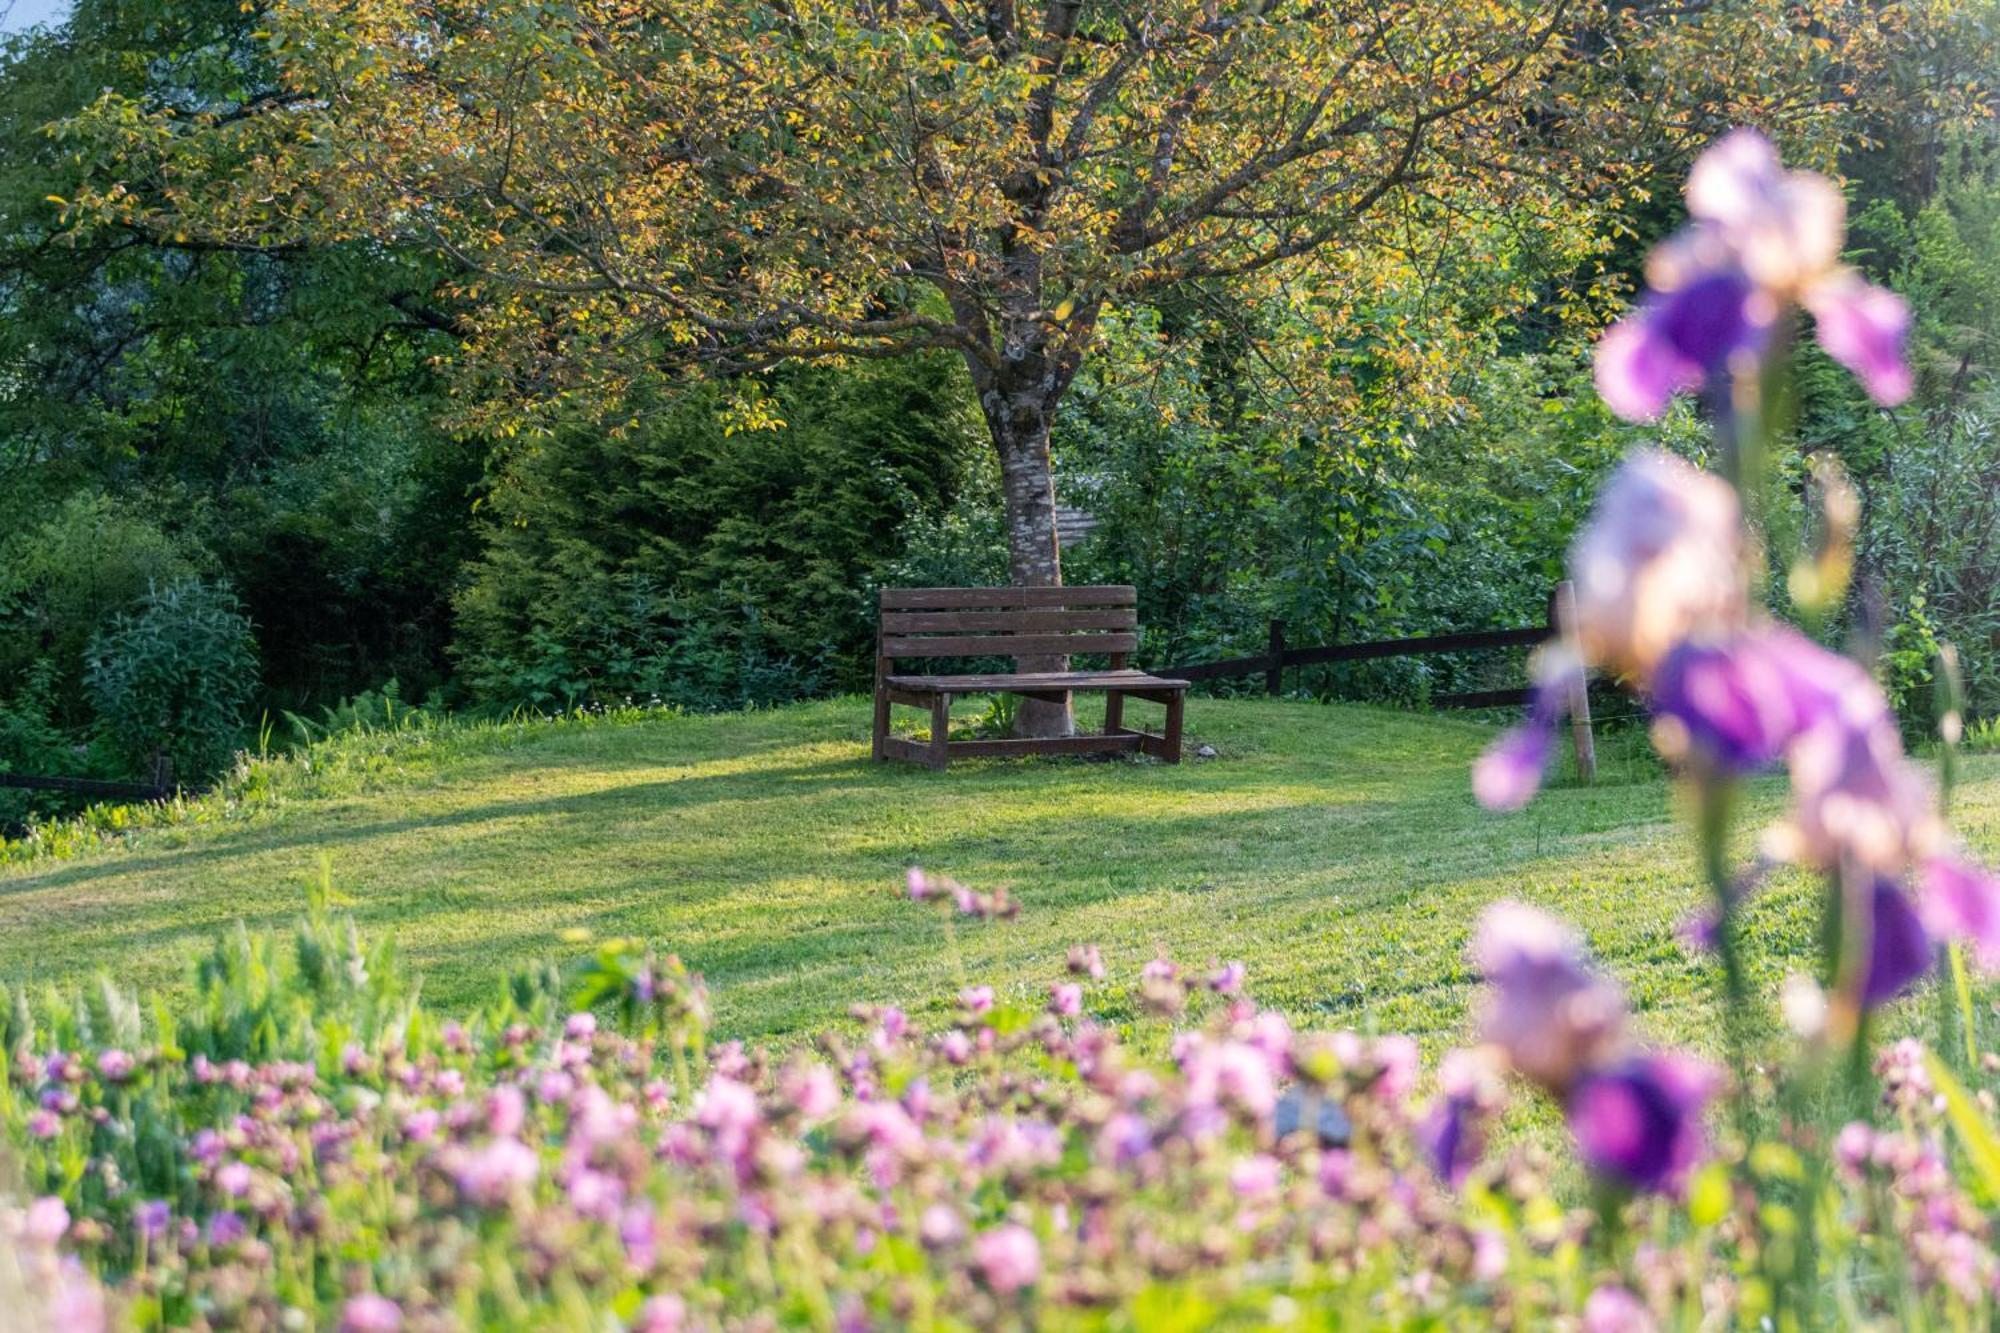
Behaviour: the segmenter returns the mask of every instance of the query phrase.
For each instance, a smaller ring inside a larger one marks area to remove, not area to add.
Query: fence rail
[[[1270,621],[1270,648],[1263,654],[1220,661],[1158,668],[1154,674],[1193,681],[1264,675],[1267,694],[1282,694],[1282,671],[1287,668],[1342,662],[1536,646],[1557,632],[1550,626],[1468,632],[1401,639],[1300,647],[1287,647],[1283,620]],[[1433,707],[1475,708],[1504,706],[1525,702],[1529,691],[1525,688],[1433,695]]]
[[[115,801],[157,802],[172,799],[175,789],[162,785],[55,776],[0,773],[0,788],[57,791]]]
[[[1545,625],[1510,629],[1468,631],[1411,638],[1293,648],[1287,645],[1283,620],[1271,619],[1266,653],[1221,661],[1158,668],[1154,674],[1195,682],[1262,675],[1268,696],[1281,696],[1285,668],[1406,656],[1418,656],[1535,646],[1559,634],[1561,625],[1575,623],[1574,588],[1565,580],[1552,590]],[[1569,692],[1572,738],[1579,774],[1586,783],[1595,779],[1596,763],[1588,693],[1580,680]],[[1467,709],[1520,706],[1528,702],[1532,691],[1524,687],[1439,694],[1430,698],[1432,708]]]

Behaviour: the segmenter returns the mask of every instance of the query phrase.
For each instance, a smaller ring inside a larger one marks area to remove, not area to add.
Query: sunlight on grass
[[[645,937],[681,954],[714,983],[719,1029],[730,1036],[798,1034],[840,1021],[856,1000],[934,1007],[971,976],[1032,1000],[1058,975],[1068,945],[1097,941],[1114,969],[1130,972],[1160,951],[1193,963],[1243,957],[1259,996],[1315,1023],[1410,1031],[1436,1044],[1458,1033],[1470,984],[1464,941],[1479,908],[1505,895],[1542,903],[1578,921],[1660,1035],[1704,1044],[1710,1036],[1705,972],[1674,936],[1700,892],[1666,784],[1649,779],[1556,790],[1519,818],[1488,816],[1471,802],[1464,769],[1489,732],[1478,723],[1357,707],[1203,699],[1191,709],[1191,745],[1214,744],[1220,757],[1173,767],[1134,761],[981,761],[939,773],[867,760],[865,704],[846,700],[733,717],[672,718],[620,725],[513,727],[396,741],[393,756],[361,754],[235,819],[138,835],[125,847],[0,871],[0,973],[45,981],[106,969],[135,984],[178,986],[190,955],[221,925],[288,923],[323,855],[364,930],[392,932],[442,1004],[480,997],[512,968],[557,951],[561,930]],[[1020,921],[959,929],[950,945],[933,917],[901,900],[901,873],[912,862],[1021,899]],[[1800,885],[1784,881],[1751,912],[1773,982],[1812,939]],[[1989,843],[2000,824],[2000,766],[1977,760],[1961,804],[1969,837]],[[1774,786],[1755,794],[1762,815],[1776,814]]]

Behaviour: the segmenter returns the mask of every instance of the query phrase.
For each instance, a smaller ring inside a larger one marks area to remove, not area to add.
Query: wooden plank
[[[1072,610],[1020,610],[928,612],[884,611],[880,623],[884,634],[997,631],[1020,633],[1102,630],[1133,630],[1138,627],[1135,607]]]
[[[1140,688],[1167,690],[1185,688],[1187,681],[1153,676],[1134,670],[1117,671],[1052,673],[999,673],[940,675],[899,674],[884,678],[890,690],[923,691],[947,690],[956,693],[985,693],[1023,689],[1111,689],[1130,690]],[[927,698],[920,706],[929,706]]]
[[[885,757],[923,764],[928,764],[929,760],[928,746],[902,737],[891,736],[883,738],[882,749]]]
[[[1082,585],[1057,587],[960,588],[881,588],[879,606],[884,610],[958,610],[988,608],[1050,608],[1136,605],[1136,589],[1129,585]]]
[[[1135,651],[1139,641],[1134,633],[1108,632],[1099,634],[983,635],[944,635],[914,638],[885,636],[881,642],[881,654],[892,658],[1001,656],[1010,657],[1117,653]]]
[[[1253,675],[1267,672],[1272,667],[1268,655],[1246,658],[1230,659],[1209,663],[1179,665],[1160,669],[1160,675],[1189,682]]]
[[[1435,709],[1499,708],[1526,705],[1532,692],[1525,688],[1513,688],[1432,695],[1430,699],[1430,706]]]
[[[1402,656],[1411,656],[1537,645],[1548,639],[1548,630],[1542,627],[1509,630],[1485,631],[1394,640],[1332,645],[1285,651],[1282,664],[1290,666]]]
[[[1066,737],[985,739],[952,741],[949,748],[953,758],[1037,754],[1069,754],[1130,751],[1139,749],[1142,736],[1131,731],[1113,735],[1083,735]]]
[[[173,789],[153,784],[144,784],[69,777],[10,774],[0,773],[0,788],[59,791],[77,795],[98,797],[107,800],[154,802],[171,799],[175,793]]]

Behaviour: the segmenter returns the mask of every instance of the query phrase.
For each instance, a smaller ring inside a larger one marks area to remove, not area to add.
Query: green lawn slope
[[[1199,699],[1190,704],[1190,748],[1207,743],[1218,755],[1172,767],[1145,761],[980,761],[941,773],[868,761],[866,703],[848,699],[746,715],[519,724],[356,738],[254,769],[238,802],[208,802],[182,823],[137,833],[118,846],[0,869],[0,978],[12,984],[82,978],[100,970],[137,987],[181,984],[193,954],[230,922],[282,927],[327,859],[337,897],[367,931],[392,933],[444,1005],[482,998],[515,966],[578,950],[574,934],[643,936],[679,953],[709,978],[723,1035],[778,1038],[839,1022],[855,1002],[937,1005],[969,979],[1026,997],[1044,992],[1072,943],[1097,942],[1113,969],[1129,974],[1158,952],[1186,962],[1244,958],[1257,994],[1315,1025],[1411,1031],[1436,1043],[1463,1031],[1470,982],[1463,951],[1482,906],[1510,894],[1548,905],[1581,924],[1657,1036],[1705,1044],[1713,1037],[1706,966],[1683,950],[1675,929],[1700,899],[1692,850],[1676,821],[1673,790],[1641,766],[1614,761],[1599,787],[1558,787],[1520,816],[1492,816],[1470,800],[1465,769],[1492,732],[1477,722],[1355,707]],[[1760,974],[1771,983],[1807,955],[1815,927],[1810,889],[1794,875],[1757,901],[1749,923]],[[902,896],[909,863],[1017,897],[1018,921],[950,927]],[[1974,849],[2000,853],[2000,761],[1973,759],[1959,803]],[[1751,817],[1774,816],[1781,790],[1771,782],[1752,791]]]

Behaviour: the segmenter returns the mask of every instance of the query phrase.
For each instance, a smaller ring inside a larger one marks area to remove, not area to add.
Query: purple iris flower
[[[1925,918],[1937,933],[1961,937],[1971,942],[1980,961],[1990,969],[2000,966],[2000,878],[1974,863],[1947,856],[1927,857],[1921,868],[1922,906]]]
[[[1569,1122],[1583,1160],[1593,1170],[1637,1190],[1658,1192],[1676,1189],[1702,1152],[1701,1110],[1716,1088],[1713,1072],[1696,1061],[1670,1054],[1635,1056],[1587,1075],[1572,1091],[1567,1106]]]
[[[1462,1186],[1482,1152],[1481,1136],[1476,1123],[1477,1109],[1469,1098],[1449,1095],[1439,1099],[1438,1103],[1418,1129],[1419,1142],[1438,1177],[1455,1188]]]
[[[1508,730],[1474,763],[1472,778],[1475,797],[1487,810],[1516,811],[1526,805],[1541,786],[1554,746],[1557,728],[1567,711],[1567,701],[1581,667],[1565,666],[1543,672],[1531,695],[1528,716],[1522,724]]]
[[[1888,407],[1907,399],[1913,384],[1903,351],[1911,316],[1900,296],[1871,284],[1838,260],[1845,235],[1845,200],[1833,182],[1810,172],[1786,171],[1773,144],[1754,129],[1737,129],[1717,140],[1694,165],[1685,188],[1691,224],[1655,250],[1647,265],[1648,294],[1633,313],[1607,330],[1597,349],[1596,378],[1600,394],[1615,413],[1632,421],[1657,418],[1674,395],[1718,378],[1741,358],[1757,358],[1783,310],[1801,305],[1813,316],[1817,338],[1829,356],[1855,374],[1874,400]]]
[[[1659,417],[1675,393],[1697,389],[1708,379],[1722,374],[1740,355],[1759,355],[1769,334],[1768,306],[1748,276],[1734,267],[1722,267],[1705,272],[1671,291],[1649,293],[1635,313],[1608,330],[1600,343],[1594,368],[1598,393],[1621,418],[1647,420]]]
[[[1870,897],[1871,915],[1869,961],[1862,983],[1861,999],[1864,1006],[1872,1008],[1895,998],[1931,969],[1934,951],[1933,942],[1914,906],[1892,881],[1879,877],[1873,881]]]
[[[1865,672],[1850,660],[1825,649],[1790,628],[1766,625],[1717,640],[1685,640],[1670,652],[1649,685],[1650,701],[1664,749],[1671,753],[1694,752],[1725,771],[1743,774],[1770,766],[1806,730],[1838,714],[1844,701],[1864,705],[1880,694]]]

